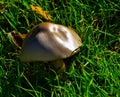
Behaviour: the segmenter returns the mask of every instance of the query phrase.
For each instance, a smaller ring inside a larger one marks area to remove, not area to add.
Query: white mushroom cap
[[[27,62],[34,61],[51,61],[59,59],[63,59],[69,57],[78,51],[80,46],[82,45],[80,37],[71,29],[66,27],[62,25],[46,22],[42,23],[41,23],[32,29],[31,33],[29,33],[25,40],[24,40],[20,57],[21,61],[29,61]]]

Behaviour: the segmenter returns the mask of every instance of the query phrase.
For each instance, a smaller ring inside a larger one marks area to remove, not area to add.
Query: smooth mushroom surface
[[[21,61],[27,62],[40,61],[50,61],[59,60],[70,57],[72,55],[78,52],[80,47],[82,44],[81,39],[74,30],[71,29],[65,26],[48,22],[43,22],[45,23],[41,23],[32,29],[30,33],[28,34],[23,43],[22,49],[20,57]]]

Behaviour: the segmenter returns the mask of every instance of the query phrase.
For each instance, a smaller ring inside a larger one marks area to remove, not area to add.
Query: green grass
[[[8,0],[10,1],[1,0],[0,3],[0,97],[120,97],[120,0],[93,0],[95,1],[87,0],[66,0],[63,2],[65,0],[29,0],[29,2],[26,0]],[[52,18],[54,23],[62,24],[74,28],[81,38],[83,42],[83,44],[79,53],[70,58],[65,60],[68,66],[70,66],[67,72],[64,74],[65,80],[58,79],[59,78],[53,69],[50,74],[46,69],[46,65],[50,64],[38,63],[39,62],[31,63],[24,63],[19,60],[19,56],[20,50],[15,51],[13,47],[13,43],[9,40],[8,35],[9,32],[14,30],[20,33],[29,33],[33,26],[46,21],[42,16],[31,10],[29,4],[32,4],[37,6],[41,6],[44,10],[48,11]]]

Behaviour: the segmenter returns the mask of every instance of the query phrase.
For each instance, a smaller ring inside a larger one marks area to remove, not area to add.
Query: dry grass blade
[[[44,11],[41,7],[35,6],[33,6],[32,4],[30,5],[32,10],[37,12],[41,15],[47,20],[48,20],[52,21],[51,16]]]

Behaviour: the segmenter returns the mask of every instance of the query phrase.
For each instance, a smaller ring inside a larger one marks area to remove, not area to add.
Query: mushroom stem
[[[64,61],[62,59],[60,60],[61,59],[57,60],[50,62],[50,63],[55,69],[58,74],[60,74],[66,71],[66,67]]]

